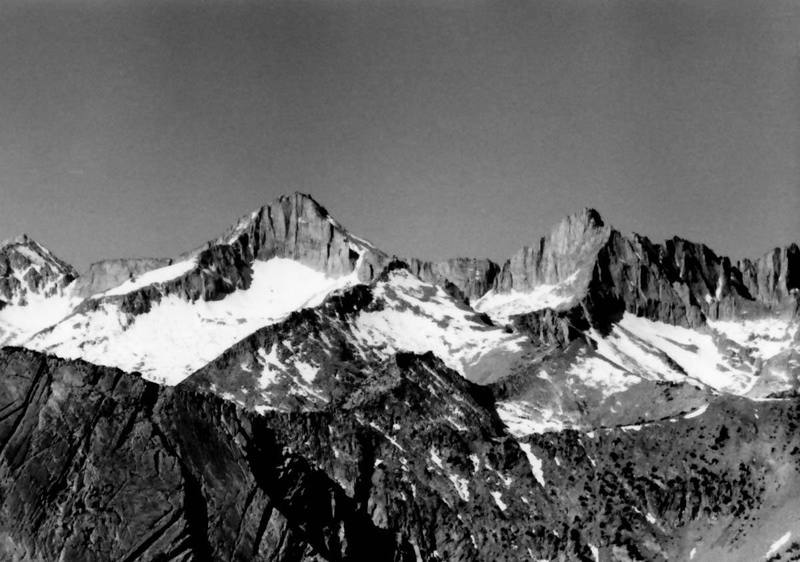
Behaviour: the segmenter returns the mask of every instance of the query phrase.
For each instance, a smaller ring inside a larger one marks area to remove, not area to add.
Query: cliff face
[[[561,261],[561,268],[556,268],[552,259],[539,262],[552,264],[547,268],[528,267],[529,273],[511,274],[510,279],[538,279],[538,283],[563,283],[563,276],[537,273],[540,271],[563,271],[573,267],[577,279],[588,278],[588,282],[573,285],[578,300],[595,326],[603,327],[624,311],[653,320],[681,326],[696,327],[703,325],[707,319],[735,319],[747,315],[756,316],[796,309],[800,282],[800,252],[795,244],[783,250],[777,249],[754,263],[746,260],[734,266],[727,257],[719,257],[707,246],[675,237],[662,244],[653,243],[648,238],[636,235],[625,236],[613,229],[601,237],[589,234],[582,243],[571,242],[571,247],[584,248],[576,253],[585,257],[573,262]],[[525,249],[517,259],[519,263],[536,264],[542,254]],[[513,266],[506,264],[498,286],[503,287],[503,274]],[[546,310],[532,312],[527,316],[548,315]],[[592,231],[578,229],[578,238]],[[563,227],[560,231],[577,232]],[[523,260],[528,255],[535,256],[530,260]],[[566,225],[575,224],[567,220]],[[517,287],[512,283],[505,286]]]
[[[355,271],[362,282],[369,282],[379,273],[387,256],[367,242],[350,234],[329,215],[328,211],[308,195],[296,193],[290,196],[282,196],[276,201],[241,219],[236,226],[216,240],[214,244],[229,244],[240,252],[244,260],[250,262],[255,259],[266,260],[275,257],[289,258],[335,277],[347,275]]]
[[[729,258],[718,256],[705,245],[691,242],[676,237],[661,245],[652,243],[646,238],[638,236],[627,238],[615,232],[599,253],[588,296],[592,302],[609,304],[616,300],[622,308],[637,315],[672,324],[694,327],[704,324],[706,319],[734,319],[746,315],[761,315],[779,311],[783,308],[795,309],[798,291],[793,291],[800,266],[795,245],[783,251],[776,251],[756,262],[743,262],[744,272],[731,264]]]
[[[250,285],[252,277],[252,266],[232,246],[218,245],[201,250],[193,257],[195,264],[189,273],[161,283],[148,285],[122,295],[108,296],[83,303],[81,310],[92,310],[104,302],[118,303],[123,312],[136,315],[148,312],[153,303],[161,300],[163,296],[175,295],[190,302],[219,300],[238,289],[247,289]]]
[[[794,243],[786,247],[774,249],[758,259],[752,260],[746,259],[737,263],[737,267],[741,274],[742,281],[753,297],[770,306],[775,307],[797,299],[797,293],[800,289],[800,248]]]
[[[296,193],[290,196],[284,196],[246,216],[219,238],[178,258],[176,262],[195,262],[187,272],[166,281],[142,287],[123,295],[103,296],[102,302],[120,303],[123,311],[134,315],[149,311],[151,305],[165,296],[176,295],[185,300],[217,301],[238,289],[249,289],[252,279],[254,262],[280,258],[290,259],[334,278],[353,275],[356,280],[367,283],[376,278],[388,257],[367,242],[350,234],[329,215],[327,211],[310,196]],[[83,304],[84,309],[94,309],[102,303],[98,301]]]
[[[82,298],[87,298],[118,286],[127,281],[152,270],[170,265],[173,260],[168,258],[136,258],[128,259],[123,258],[105,260],[91,264],[88,270],[78,277],[72,287],[73,294]]]
[[[573,283],[578,288],[585,286],[596,256],[600,248],[608,239],[612,229],[605,224],[599,214],[594,209],[584,209],[582,212],[566,217],[546,236],[540,239],[535,247],[525,247],[505,263],[493,287],[499,292],[518,291],[529,291],[540,285],[554,285],[566,281],[575,276]]]
[[[493,287],[500,270],[497,264],[488,259],[468,258],[457,258],[436,262],[431,262],[412,258],[407,261],[408,269],[423,281],[441,286],[456,298],[468,303],[478,299]]]

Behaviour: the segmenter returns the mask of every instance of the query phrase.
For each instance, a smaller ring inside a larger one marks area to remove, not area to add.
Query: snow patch
[[[527,402],[517,401],[501,401],[496,403],[498,415],[507,427],[510,434],[517,438],[552,431],[560,431],[564,429],[563,422],[554,418],[554,413],[549,409],[540,410],[535,406]]]
[[[278,358],[277,351],[277,344],[273,344],[270,352],[267,354],[263,348],[258,350],[258,360],[262,367],[262,371],[259,380],[259,386],[263,389],[268,387],[278,382],[278,376],[285,368]]]
[[[468,502],[470,499],[469,485],[469,481],[465,478],[453,473],[447,473],[448,478],[455,488],[458,494],[461,499]]]
[[[773,543],[770,547],[765,556],[767,558],[769,558],[778,552],[782,548],[787,544],[791,536],[791,532],[787,532]]]
[[[507,510],[507,505],[502,499],[502,493],[498,491],[491,491],[490,493],[500,510],[504,512]]]
[[[474,309],[487,314],[495,321],[502,324],[509,324],[513,315],[528,313],[547,308],[557,308],[572,302],[575,298],[573,286],[577,278],[578,273],[576,270],[570,277],[555,285],[542,284],[529,291],[522,292],[518,291],[498,292],[492,289],[474,303]]]
[[[574,364],[567,370],[567,374],[579,378],[583,384],[603,390],[606,394],[611,394],[624,391],[632,385],[638,383],[641,379],[621,369],[604,357],[593,355],[586,355],[582,354]]]
[[[704,405],[698,409],[684,416],[683,415],[684,419],[690,419],[698,417],[703,414],[705,413],[705,412],[708,408],[708,404]]]
[[[527,456],[533,475],[542,487],[545,487],[545,482],[542,469],[542,461],[533,453],[531,445],[528,443],[519,442],[520,447]]]
[[[758,357],[765,360],[783,351],[791,342],[794,334],[798,328],[797,324],[788,320],[777,318],[760,318],[762,319],[726,321],[708,321],[708,325],[714,330],[743,347],[753,349]]]

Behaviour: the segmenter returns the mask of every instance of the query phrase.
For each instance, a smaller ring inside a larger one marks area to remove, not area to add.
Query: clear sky
[[[547,231],[561,216],[591,205],[616,227],[662,239],[677,233],[734,256],[756,255],[800,236],[800,1],[501,0],[336,0],[160,2],[5,0],[0,9],[0,240],[25,231],[79,268],[104,257],[178,254],[216,236],[238,217],[282,194],[299,190],[315,195],[345,226],[390,252],[432,258],[472,255],[502,259]]]

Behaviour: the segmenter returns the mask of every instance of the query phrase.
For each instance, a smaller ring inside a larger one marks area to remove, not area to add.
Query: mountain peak
[[[560,222],[555,225],[551,231],[551,238],[557,232],[565,230],[580,231],[591,231],[603,228],[607,226],[600,214],[596,209],[589,207],[585,207],[577,211],[572,213],[564,217]]]
[[[24,233],[0,244],[0,300],[14,304],[27,304],[33,295],[45,297],[61,294],[64,288],[77,277],[77,273],[73,267],[57,257],[49,250]]]
[[[598,227],[606,226],[599,212],[595,209],[591,207],[583,207],[582,213],[586,218],[587,223],[591,224]]]
[[[0,248],[5,248],[10,246],[19,245],[29,245],[36,242],[26,233],[22,233],[14,237],[0,242]]]
[[[292,259],[334,277],[351,274],[355,269],[363,281],[370,280],[381,271],[381,264],[388,257],[369,242],[350,233],[318,202],[310,194],[295,192],[280,197],[243,217],[212,244],[235,246],[247,262],[256,259],[264,261],[277,257]]]

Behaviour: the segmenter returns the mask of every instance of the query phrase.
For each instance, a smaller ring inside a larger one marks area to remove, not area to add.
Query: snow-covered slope
[[[796,391],[800,374],[800,346],[797,342],[798,324],[790,319],[775,317],[749,321],[716,323],[696,329],[675,326],[625,313],[606,336],[590,329],[585,335],[586,339],[556,353],[534,368],[523,385],[525,390],[498,401],[498,412],[513,434],[522,435],[568,427],[586,427],[594,423],[627,423],[679,416],[683,412],[698,411],[705,401],[718,394],[730,394],[762,399]]]
[[[578,272],[576,271],[563,281],[555,284],[544,283],[523,291],[514,290],[507,292],[499,292],[493,288],[474,303],[475,310],[485,313],[497,323],[502,324],[510,324],[512,316],[529,313],[547,308],[558,309],[575,303],[580,295],[576,288]]]
[[[299,308],[316,306],[332,291],[358,283],[354,275],[332,278],[294,261],[282,258],[274,258],[265,262],[255,261],[252,265],[252,283],[248,289],[240,289],[217,301],[189,301],[176,295],[169,295],[152,304],[148,312],[136,315],[125,312],[117,301],[101,300],[96,308],[75,313],[54,327],[39,334],[26,342],[26,346],[67,358],[80,358],[102,365],[118,367],[127,371],[140,371],[146,378],[169,384],[175,384],[208,362],[237,341],[261,327],[278,321]],[[101,296],[123,295],[137,289],[145,280],[150,284],[164,282],[192,269],[192,262],[188,261],[150,272]]]
[[[753,385],[758,373],[752,361],[741,354],[741,350],[734,346],[722,346],[711,330],[695,330],[653,321],[626,313],[608,336],[603,338],[595,334],[598,354],[629,372],[645,377],[675,382],[690,380],[710,387],[714,390],[736,394],[746,394]]]
[[[610,228],[592,209],[567,218],[537,244],[524,248],[501,268],[469,259],[438,269],[396,261],[388,268],[389,257],[367,241],[350,234],[311,197],[294,193],[246,215],[220,237],[178,258],[114,263],[99,268],[80,291],[70,289],[72,269],[27,238],[14,243],[0,262],[0,290],[15,297],[0,312],[0,342],[19,344],[63,356],[139,372],[149,379],[174,384],[213,362],[234,345],[263,328],[279,324],[299,309],[319,307],[331,294],[360,284],[369,288],[370,304],[350,310],[307,342],[268,341],[234,367],[257,378],[250,388],[263,408],[294,394],[298,404],[322,404],[327,394],[315,378],[325,365],[342,360],[329,338],[340,337],[367,367],[401,352],[432,353],[465,378],[495,388],[500,415],[516,433],[625,418],[626,409],[646,418],[671,412],[648,407],[646,402],[662,400],[669,385],[681,386],[681,399],[674,409],[699,407],[696,400],[713,392],[764,398],[794,391],[800,386],[800,349],[796,320],[766,313],[767,307],[749,306],[744,320],[735,305],[743,297],[721,259],[697,245],[675,239],[661,248],[637,236],[629,240]],[[240,391],[217,382],[216,388],[226,397]],[[726,291],[734,308],[721,310]],[[726,321],[705,321],[712,312]],[[481,280],[470,285],[469,275]],[[638,401],[638,409],[625,406]]]
[[[374,310],[362,312],[353,323],[353,334],[363,346],[380,349],[387,353],[406,351],[419,353],[432,352],[450,367],[474,382],[487,383],[506,375],[532,348],[525,337],[488,324],[470,308],[457,301],[439,287],[425,283],[404,269],[397,269],[375,285],[374,296],[381,305]]]
[[[372,376],[375,370],[401,352],[432,353],[447,366],[473,382],[486,383],[509,376],[529,362],[533,349],[527,338],[488,323],[485,318],[439,287],[424,282],[403,267],[386,272],[373,285],[362,285],[346,292],[340,292],[320,307],[293,316],[286,321],[253,334],[230,349],[193,375],[188,382],[258,411],[273,409],[315,409],[323,406],[353,377],[358,380]]]
[[[173,264],[149,271],[139,276],[124,282],[117,286],[92,296],[95,299],[106,297],[119,296],[131,293],[137,290],[153,285],[162,284],[176,279],[189,273],[197,267],[197,259],[191,258]]]
[[[21,236],[0,244],[0,345],[19,343],[34,333],[56,322],[68,314],[77,301],[72,295],[70,287],[77,274],[73,268],[55,256],[47,249],[26,235]]]

